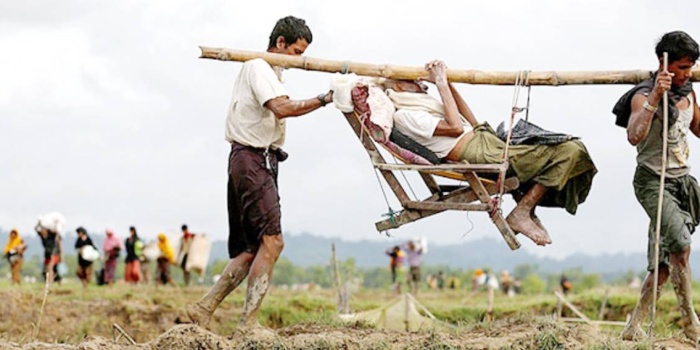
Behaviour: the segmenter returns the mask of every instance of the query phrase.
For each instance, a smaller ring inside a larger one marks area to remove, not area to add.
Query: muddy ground
[[[167,289],[129,291],[120,295],[81,295],[73,289],[52,291],[40,318],[40,306],[44,296],[39,289],[11,290],[0,290],[1,309],[0,314],[0,349],[261,349],[651,349],[648,342],[624,342],[619,339],[619,328],[603,329],[580,323],[565,323],[546,316],[531,315],[502,318],[495,321],[457,325],[452,329],[439,331],[429,330],[412,332],[371,329],[366,325],[346,325],[336,322],[306,320],[302,323],[278,327],[243,331],[235,329],[235,321],[242,305],[236,297],[232,303],[225,302],[215,315],[210,331],[194,325],[175,325],[173,321],[180,311],[177,297],[168,297],[176,294],[192,301],[190,295],[179,289]],[[679,332],[655,341],[653,349],[696,349],[684,340]],[[115,329],[115,324],[124,330],[125,335]],[[198,296],[201,290],[189,293]],[[134,339],[134,345],[128,338]]]

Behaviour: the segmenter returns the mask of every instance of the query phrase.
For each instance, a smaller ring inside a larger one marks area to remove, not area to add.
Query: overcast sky
[[[69,230],[82,225],[95,234],[110,226],[124,237],[132,224],[148,239],[163,231],[175,237],[182,222],[217,239],[227,238],[226,190],[228,145],[224,140],[224,122],[233,84],[241,63],[198,59],[198,45],[264,51],[275,20],[290,14],[306,19],[315,36],[305,55],[320,58],[417,66],[439,57],[452,68],[494,71],[541,70],[655,70],[654,44],[665,32],[681,29],[700,40],[700,2],[694,1],[406,1],[398,2],[354,1],[349,3],[292,1],[148,1],[0,1],[0,228],[16,227],[29,235],[38,215],[54,210],[65,214]],[[542,249],[519,235],[523,249],[556,258],[579,252],[592,254],[645,251],[648,220],[634,197],[631,183],[637,154],[610,112],[617,98],[631,86],[590,86],[532,88],[530,120],[546,128],[581,136],[599,170],[588,199],[573,217],[561,209],[544,209],[539,212],[555,243]],[[288,122],[286,150],[292,155],[281,167],[280,184],[284,231],[289,234],[310,233],[353,240],[384,239],[373,227],[388,209],[368,157],[340,112],[331,106]],[[482,237],[502,238],[485,213],[453,212],[418,221],[391,232],[394,237],[427,236],[429,244],[456,244]],[[495,125],[509,116],[514,88],[462,85],[458,87],[479,118]],[[290,70],[284,75],[291,98],[309,98],[327,90],[331,74]],[[700,172],[699,141],[692,139],[691,165]],[[407,177],[419,198],[428,194],[418,178]],[[391,208],[401,208],[389,191]],[[505,210],[512,208],[510,196]]]

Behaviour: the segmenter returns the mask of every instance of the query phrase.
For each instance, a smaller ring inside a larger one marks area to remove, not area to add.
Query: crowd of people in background
[[[186,269],[189,250],[196,234],[189,231],[187,225],[182,225],[179,248],[176,252],[165,233],[158,233],[156,241],[147,242],[139,236],[136,227],[130,226],[127,238],[123,239],[110,227],[105,230],[105,238],[101,249],[95,244],[87,230],[81,226],[75,230],[77,235],[74,246],[77,259],[75,275],[85,288],[92,284],[94,275],[96,285],[111,285],[117,282],[117,268],[122,257],[124,264],[123,282],[130,284],[148,284],[154,282],[161,285],[176,284],[172,279],[170,267],[176,265],[183,270],[184,285],[189,285],[191,281],[191,272]],[[64,257],[66,250],[64,243],[63,228],[64,217],[57,213],[51,213],[41,217],[35,228],[43,248],[43,261],[42,276],[44,280],[59,283],[68,275]],[[11,267],[12,284],[20,284],[22,280],[22,268],[27,246],[22,238],[18,229],[14,228],[10,232],[3,253]],[[155,279],[151,273],[153,266],[152,262],[155,262]],[[101,262],[101,268],[94,265]]]
[[[387,249],[386,253],[390,258],[390,267],[392,282],[392,289],[396,294],[401,294],[401,285],[405,280],[411,293],[415,295],[418,293],[418,288],[421,281],[421,261],[422,257],[427,251],[427,244],[424,238],[417,239],[408,241],[400,245]],[[404,262],[409,266],[408,275],[404,275]]]
[[[391,292],[401,294],[402,284],[406,283],[411,293],[417,295],[421,282],[421,259],[427,251],[427,245],[424,238],[417,238],[389,248],[384,253],[390,257],[389,264],[391,276]],[[512,277],[507,270],[502,270],[499,283],[499,277],[488,269],[476,268],[473,273],[471,291],[476,292],[482,290],[500,290],[504,294],[511,297],[520,293],[521,283],[518,279]],[[459,277],[446,274],[442,269],[435,273],[427,274],[425,278],[425,284],[427,288],[435,290],[458,289],[460,284]],[[407,275],[405,266],[409,266]]]

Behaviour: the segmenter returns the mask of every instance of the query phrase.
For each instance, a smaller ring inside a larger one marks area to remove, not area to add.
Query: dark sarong
[[[266,154],[265,150],[257,149],[233,143],[229,158],[228,203],[229,225],[229,234],[228,245],[229,257],[233,258],[244,252],[254,253],[259,249],[261,235],[276,235],[281,234],[281,212],[277,184],[277,177],[278,157],[273,153]]]

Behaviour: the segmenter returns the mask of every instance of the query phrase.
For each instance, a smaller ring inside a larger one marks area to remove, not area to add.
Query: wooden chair
[[[519,248],[520,244],[512,230],[503,217],[500,210],[495,210],[495,203],[493,196],[499,193],[499,187],[496,182],[479,176],[476,174],[498,174],[505,166],[501,164],[447,164],[425,165],[410,164],[405,158],[382,143],[375,140],[361,119],[357,111],[343,114],[368,153],[374,167],[379,170],[403,207],[401,211],[387,219],[380,221],[375,224],[377,231],[383,231],[399,227],[408,223],[449,210],[472,211],[482,211],[488,213],[510,248],[514,250]],[[411,200],[393,172],[396,171],[417,171],[431,193],[429,197],[422,200]],[[387,162],[377,148],[376,143],[380,145],[404,164],[392,164]],[[448,185],[438,184],[434,177],[439,176],[468,182],[464,185]],[[509,192],[519,188],[519,180],[512,176],[504,181],[505,191]]]

